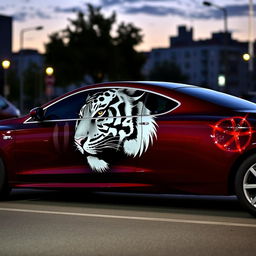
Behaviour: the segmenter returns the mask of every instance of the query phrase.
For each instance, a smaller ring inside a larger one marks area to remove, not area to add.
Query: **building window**
[[[189,51],[185,51],[184,55],[186,59],[187,58],[190,58],[191,55]]]
[[[171,58],[175,63],[176,59],[176,54],[174,53],[171,54]]]
[[[185,64],[185,69],[190,69],[190,64],[191,63],[187,62]]]

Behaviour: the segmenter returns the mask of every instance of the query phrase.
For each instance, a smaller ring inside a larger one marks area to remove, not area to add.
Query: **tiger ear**
[[[130,97],[134,102],[139,101],[145,94],[145,92],[143,92],[133,89],[120,89],[119,92],[123,93]]]
[[[92,97],[90,96],[92,95],[88,94],[85,101],[86,102]]]

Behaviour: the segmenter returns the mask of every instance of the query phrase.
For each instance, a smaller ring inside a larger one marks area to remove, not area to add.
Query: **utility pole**
[[[249,25],[248,34],[249,38],[248,47],[248,51],[250,56],[249,63],[249,71],[252,72],[253,72],[253,66],[254,60],[253,62],[254,56],[254,26],[253,22],[254,14],[253,4],[253,0],[249,0]]]
[[[253,22],[254,14],[253,4],[253,0],[249,0],[249,11],[248,36],[248,52],[250,57],[248,63],[249,81],[249,91],[253,91],[255,90],[254,85],[254,78],[253,74],[254,68],[254,26]]]

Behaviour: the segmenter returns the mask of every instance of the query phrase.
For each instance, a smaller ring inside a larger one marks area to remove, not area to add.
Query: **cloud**
[[[27,12],[18,12],[16,13],[12,15],[11,15],[15,21],[24,22],[28,16],[29,16]]]
[[[129,7],[125,8],[125,13],[128,14],[145,14],[157,16],[178,15],[176,16],[185,16],[186,14],[182,11],[176,8],[161,6],[157,6],[143,5],[145,6],[137,7]]]
[[[43,19],[51,19],[51,17],[48,13],[44,12],[40,11],[42,10],[37,10],[34,15],[35,17]]]
[[[59,13],[71,13],[80,11],[84,11],[83,10],[80,6],[75,6],[71,7],[65,7],[67,8],[56,7],[54,8],[54,12]]]
[[[114,7],[126,14],[133,15],[140,14],[144,14],[154,16],[177,16],[183,18],[191,18],[203,20],[210,19],[223,19],[223,12],[215,7],[209,7],[203,6],[201,0],[99,0],[100,6],[107,8],[110,7]],[[85,12],[86,10],[84,4],[66,7],[54,6],[45,9],[24,5],[25,6],[20,6],[18,10],[12,15],[16,21],[22,22],[29,19],[39,18],[40,19],[51,19],[54,15],[54,13],[72,13],[80,11]],[[228,17],[244,17],[248,15],[248,4],[239,4],[239,2],[233,0],[234,4],[226,5],[222,5],[227,9]],[[2,6],[3,10],[7,8],[7,6]],[[253,6],[256,12],[256,5]],[[12,8],[9,5],[8,9]]]
[[[223,17],[223,12],[220,10],[213,7],[209,8],[210,7],[204,7],[210,9],[206,12],[197,12],[191,13],[190,17],[196,18],[199,19],[207,19],[211,18],[216,19],[222,19]],[[245,5],[228,5],[223,7],[227,10],[227,12],[228,17],[239,17],[248,16],[248,5],[244,4]],[[254,9],[256,12],[256,5],[254,5]]]
[[[37,9],[33,8],[29,7],[31,8],[22,8],[23,10],[18,11],[12,14],[11,15],[15,21],[22,22],[23,22],[29,19],[39,18],[40,19],[50,19],[52,18],[47,11],[42,11],[41,9]]]
[[[229,16],[248,16],[248,5],[246,4],[242,5],[230,5],[226,6],[227,11]],[[254,9],[256,12],[256,5],[254,5]]]
[[[164,5],[159,6],[157,5],[153,5],[134,6],[124,6],[123,9],[126,14],[145,14],[155,16],[160,16],[175,15],[184,18],[188,17],[198,19],[211,19],[209,18],[218,19],[223,19],[223,12],[219,9],[215,7],[204,7],[203,4],[201,8],[191,8],[189,11],[183,7],[182,8],[168,6]],[[248,16],[248,4],[238,5],[227,5],[223,7],[227,9],[228,17],[241,17]],[[107,0],[110,1],[121,1],[119,0]],[[254,8],[256,12],[256,5],[254,5]],[[132,0],[126,0],[129,1],[134,1]]]
[[[154,3],[165,2],[180,2],[180,0],[101,0],[100,2],[102,6],[106,7],[109,6],[119,5],[124,4],[143,3],[148,2]]]

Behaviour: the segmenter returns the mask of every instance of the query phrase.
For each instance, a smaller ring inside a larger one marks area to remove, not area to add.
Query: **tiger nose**
[[[83,137],[79,138],[75,139],[75,140],[78,144],[82,146],[87,140],[88,137],[84,138],[86,137]]]

